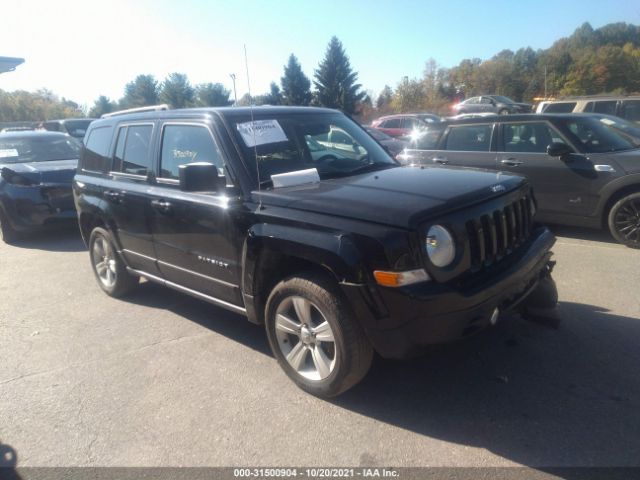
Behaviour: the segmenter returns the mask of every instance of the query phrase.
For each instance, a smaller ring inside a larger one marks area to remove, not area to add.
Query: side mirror
[[[211,191],[218,192],[222,190],[226,187],[226,177],[218,174],[218,169],[214,164],[205,162],[193,162],[195,163],[184,164],[179,166],[179,184],[182,191],[192,192],[199,191]]]
[[[547,155],[555,157],[562,157],[572,153],[572,149],[566,144],[562,142],[554,142],[547,146]]]

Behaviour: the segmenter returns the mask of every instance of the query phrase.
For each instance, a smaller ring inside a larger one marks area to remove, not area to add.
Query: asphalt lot
[[[528,466],[640,466],[640,253],[613,243],[606,234],[557,228],[555,279],[559,287],[563,325],[556,331],[513,318],[470,340],[404,363],[377,360],[363,383],[332,402],[319,400],[298,390],[279,369],[269,351],[264,330],[233,314],[147,282],[126,301],[107,298],[95,284],[84,246],[76,232],[58,232],[38,236],[14,246],[0,246],[0,449],[17,459],[18,466]]]

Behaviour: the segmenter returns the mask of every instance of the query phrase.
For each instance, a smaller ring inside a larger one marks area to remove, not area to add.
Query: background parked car
[[[584,97],[572,99],[567,99],[551,101],[544,101],[539,104],[536,109],[536,113],[597,113],[617,116],[624,119],[635,122],[640,122],[640,96],[627,97],[619,96]]]
[[[400,137],[408,135],[414,130],[425,128],[430,124],[439,122],[442,120],[440,116],[424,113],[419,114],[399,114],[380,117],[371,123],[371,127],[375,128],[392,137]]]
[[[464,101],[453,106],[452,108],[455,115],[466,113],[488,112],[501,114],[528,113],[532,111],[532,105],[527,103],[518,103],[505,96],[497,95],[486,95],[480,96],[472,97]]]
[[[538,221],[596,228],[608,227],[615,239],[629,247],[640,248],[640,129],[635,125],[613,116],[580,114],[540,114],[536,115],[501,116],[471,119],[434,125],[397,158],[404,163],[444,164],[497,170],[525,175],[533,185],[538,205]],[[489,219],[488,228],[493,228],[493,220]]]
[[[385,147],[394,158],[405,148],[409,145],[409,141],[404,139],[394,138],[388,135],[381,131],[371,127],[364,127],[365,130],[384,147]]]
[[[46,130],[65,133],[82,141],[89,125],[94,119],[92,118],[74,118],[70,119],[52,120],[41,123],[42,128]]]
[[[33,131],[23,132],[0,133],[0,235],[5,242],[9,243],[18,238],[20,234],[43,227],[62,223],[75,224],[76,217],[71,188],[71,183],[76,170],[80,149],[80,143],[63,133]]]

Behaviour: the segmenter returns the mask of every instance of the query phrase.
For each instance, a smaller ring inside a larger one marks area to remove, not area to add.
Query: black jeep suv
[[[111,116],[91,123],[73,187],[82,235],[87,243],[98,284],[108,295],[121,296],[133,289],[141,276],[246,316],[252,322],[265,324],[272,351],[287,375],[302,388],[316,395],[333,396],[356,384],[368,371],[374,349],[384,357],[401,358],[418,352],[426,345],[465,337],[497,321],[500,313],[516,309],[528,313],[556,307],[557,293],[550,275],[553,234],[533,222],[535,203],[530,186],[522,177],[463,169],[401,167],[361,127],[337,111],[315,108],[261,107],[154,111]],[[328,141],[329,133],[338,130],[352,139],[338,147]]]

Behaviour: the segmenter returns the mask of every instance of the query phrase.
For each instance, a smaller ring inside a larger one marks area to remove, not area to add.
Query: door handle
[[[104,192],[104,194],[106,198],[116,204],[122,204],[124,200],[124,194],[116,191],[108,190]]]
[[[520,165],[524,163],[523,161],[518,160],[514,158],[509,158],[501,160],[501,164],[502,164],[515,167]]]
[[[431,160],[435,163],[441,164],[445,164],[449,163],[449,160],[445,157],[435,157]]]
[[[151,204],[154,208],[162,213],[170,213],[172,210],[172,204],[169,202],[165,200],[151,200]]]

